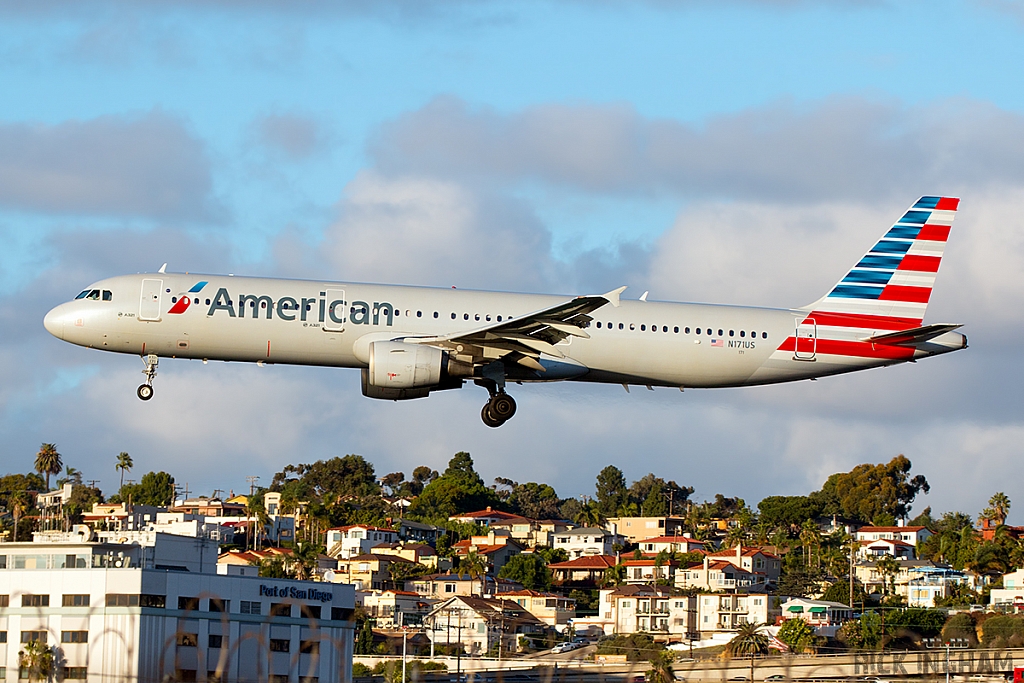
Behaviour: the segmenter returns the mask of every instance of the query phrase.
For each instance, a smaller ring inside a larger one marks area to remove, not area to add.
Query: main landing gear
[[[155,354],[149,354],[143,359],[146,364],[146,369],[142,371],[146,378],[146,382],[138,387],[137,392],[138,397],[143,401],[147,401],[151,399],[154,393],[152,384],[154,379],[157,374],[158,358]]]
[[[515,400],[504,391],[504,387],[498,387],[496,382],[477,382],[483,385],[489,390],[490,398],[481,411],[481,417],[485,425],[494,428],[500,427],[515,414],[517,406]]]

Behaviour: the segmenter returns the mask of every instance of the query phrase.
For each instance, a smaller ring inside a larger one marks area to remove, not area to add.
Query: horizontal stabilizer
[[[877,344],[900,346],[911,346],[931,340],[946,333],[961,328],[962,324],[934,324],[910,329],[874,336],[863,340]]]

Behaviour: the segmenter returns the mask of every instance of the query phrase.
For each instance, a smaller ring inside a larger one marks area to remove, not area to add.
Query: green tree
[[[489,506],[498,507],[501,502],[494,490],[487,487],[473,466],[473,460],[469,453],[459,451],[449,462],[448,467],[442,475],[427,485],[410,508],[410,515],[437,522],[445,522],[449,517],[460,513],[484,509]]]
[[[124,476],[125,472],[130,472],[134,464],[130,455],[126,452],[122,452],[118,454],[115,469],[120,472],[120,480],[119,491],[124,487]]]
[[[825,514],[838,514],[850,519],[868,523],[884,515],[894,518],[904,518],[908,516],[911,504],[919,493],[928,493],[930,486],[923,475],[910,476],[912,462],[904,456],[900,455],[885,464],[861,464],[849,472],[833,474],[828,478],[820,491],[811,494],[812,501],[821,506]]]
[[[822,514],[821,505],[813,501],[807,496],[770,496],[761,500],[758,504],[759,517],[761,522],[773,529],[797,530],[805,520],[812,520]]]
[[[579,525],[585,527],[599,527],[604,523],[605,519],[600,506],[593,501],[587,501],[587,503],[581,507],[574,520]]]
[[[551,486],[541,483],[530,482],[523,484],[515,484],[512,488],[507,502],[513,511],[528,518],[541,520],[556,519],[560,518],[559,507],[560,500],[555,490]]]
[[[673,654],[667,651],[660,651],[650,659],[651,667],[646,676],[646,681],[653,683],[674,683],[676,680],[672,666],[673,658]]]
[[[486,557],[478,553],[474,550],[470,550],[465,557],[460,559],[458,570],[460,574],[465,574],[472,579],[478,579],[482,580],[486,579],[488,568],[488,563]]]
[[[373,636],[372,627],[369,619],[365,619],[356,640],[354,649],[356,655],[373,655]]]
[[[875,563],[876,568],[883,578],[883,593],[887,595],[894,592],[895,586],[895,576],[901,571],[901,565],[892,555],[883,555]]]
[[[29,495],[26,491],[16,491],[8,496],[7,505],[13,517],[12,541],[16,542],[18,539],[18,529],[22,515],[29,509],[31,502]]]
[[[388,488],[390,495],[394,496],[399,495],[405,482],[405,476],[403,472],[396,472],[385,475],[381,479],[381,485]]]
[[[53,649],[43,642],[36,640],[25,644],[19,652],[18,659],[19,667],[25,670],[29,681],[49,680],[55,672],[55,661]]]
[[[999,648],[1008,647],[1020,647],[1024,642],[1024,619],[1017,616],[994,616],[984,621],[981,626],[982,632],[982,646]]]
[[[168,473],[161,471],[159,472],[149,472],[144,475],[138,484],[128,484],[123,487],[116,498],[122,502],[126,502],[130,499],[133,504],[156,506],[167,506],[173,502],[174,490],[174,478]]]
[[[790,648],[793,653],[802,653],[813,645],[815,640],[814,630],[803,619],[797,618],[785,620],[780,628],[777,637]]]
[[[596,505],[602,516],[606,518],[618,516],[620,510],[629,500],[624,475],[620,469],[612,465],[608,465],[597,474],[596,487]]]
[[[568,561],[569,557],[567,551],[561,548],[554,548],[538,546],[535,550],[535,553],[541,556],[547,565]]]
[[[550,588],[552,576],[543,557],[536,553],[523,553],[512,557],[500,570],[497,576],[521,583],[525,588],[535,590],[546,590]]]
[[[50,488],[50,476],[60,474],[63,468],[63,463],[61,454],[57,450],[56,445],[51,443],[42,443],[35,459],[35,470],[45,477],[46,488],[48,492]]]
[[[657,516],[668,515],[670,504],[673,512],[684,509],[689,496],[694,492],[693,487],[681,487],[674,481],[667,481],[650,473],[639,480],[634,482],[627,491],[628,500],[638,506],[641,516]]]

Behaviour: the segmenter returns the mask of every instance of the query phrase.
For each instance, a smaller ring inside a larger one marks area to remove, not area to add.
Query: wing
[[[496,360],[515,363],[540,372],[545,370],[538,359],[542,353],[558,358],[565,356],[555,345],[571,336],[589,338],[585,329],[592,320],[590,313],[609,303],[617,307],[625,286],[602,295],[581,296],[529,314],[469,331],[434,337],[407,337],[403,341],[446,348],[456,360],[475,365],[485,365]]]

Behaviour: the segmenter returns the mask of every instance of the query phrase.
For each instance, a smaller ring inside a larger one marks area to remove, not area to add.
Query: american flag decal
[[[714,347],[723,348],[724,346],[724,340],[720,339],[712,339],[711,342],[711,346]]]

